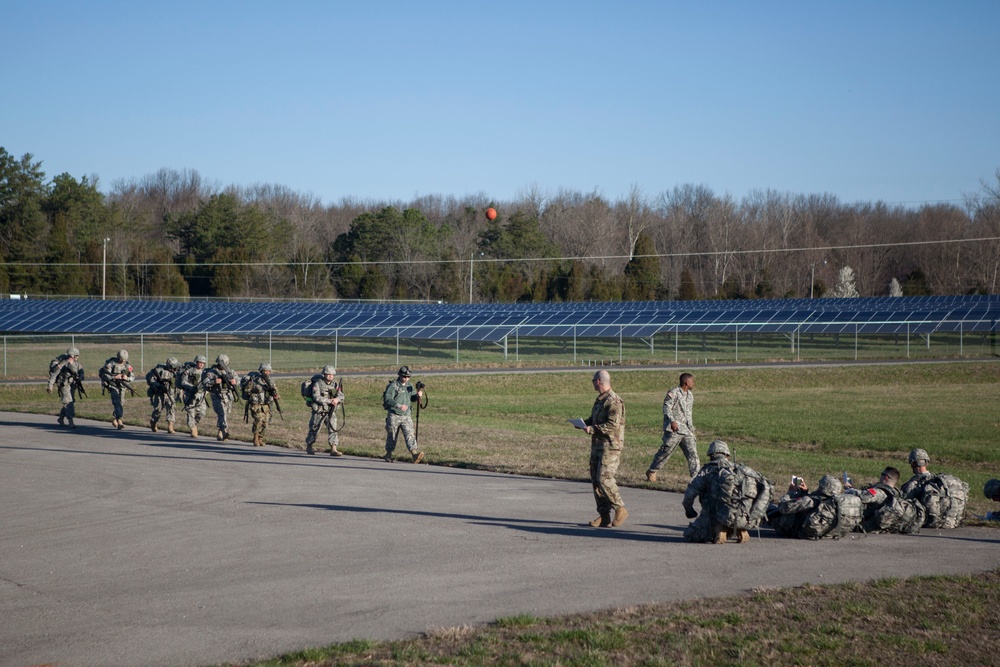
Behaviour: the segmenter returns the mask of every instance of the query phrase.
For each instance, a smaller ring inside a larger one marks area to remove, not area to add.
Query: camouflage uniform
[[[157,432],[157,425],[162,414],[168,426],[168,432],[174,433],[175,411],[175,386],[177,379],[177,369],[179,365],[176,359],[171,358],[164,364],[159,364],[150,370],[145,377],[148,387],[147,392],[152,408],[150,427],[153,432]]]
[[[204,364],[208,361],[200,355],[192,362],[187,362],[178,374],[178,383],[183,393],[184,408],[186,415],[186,423],[191,431],[192,437],[197,437],[197,430],[201,420],[205,415],[207,411],[204,391],[201,387],[201,380],[204,373]],[[197,366],[201,363],[202,367]]]
[[[909,533],[918,532],[923,523],[925,511],[918,501],[904,498],[902,491],[882,481],[867,488],[847,491],[858,496],[862,504],[863,512],[861,524],[854,530],[859,532],[874,533]]]
[[[591,416],[584,420],[585,425],[593,427],[591,438],[590,474],[597,510],[602,518],[625,507],[615,478],[619,466],[621,453],[624,446],[625,408],[623,401],[613,390],[609,389],[598,395],[592,408]]]
[[[339,456],[339,435],[337,431],[337,416],[333,400],[337,399],[338,403],[343,402],[345,398],[344,394],[336,380],[327,381],[325,375],[321,374],[314,381],[311,388],[312,399],[311,404],[311,414],[308,433],[306,438],[307,454],[314,454],[313,446],[322,427],[326,425],[331,456]],[[327,373],[326,375],[335,375],[335,373]]]
[[[229,368],[229,359],[224,355],[220,355],[213,367],[206,369],[202,376],[201,385],[201,390],[211,397],[212,406],[217,416],[217,440],[222,441],[229,439],[229,418],[235,390],[239,382],[239,377],[237,373]]]
[[[123,414],[122,393],[128,388],[122,383],[132,383],[135,379],[133,368],[128,362],[128,351],[120,350],[118,355],[107,360],[99,372],[104,386],[110,394],[113,408],[113,414],[112,425],[120,429],[124,429]]]
[[[666,463],[679,445],[687,459],[690,477],[694,477],[700,468],[695,431],[693,424],[693,406],[694,394],[692,390],[685,390],[681,385],[667,392],[663,404],[663,433],[661,446],[654,456],[646,475],[655,475]],[[676,432],[672,430],[672,422],[677,422],[679,428]]]
[[[75,428],[75,393],[84,380],[84,369],[78,361],[79,351],[74,348],[69,348],[66,355],[60,355],[57,362],[50,372],[47,389],[49,393],[56,387],[62,404],[58,419],[59,424],[63,425],[67,419],[70,427]]]
[[[922,496],[923,490],[927,483],[936,476],[932,472],[926,471],[914,475],[902,486],[901,491],[904,496],[909,499],[918,499]]]
[[[723,469],[734,469],[734,464],[724,456],[713,460],[703,466],[690,481],[684,495],[682,502],[687,518],[696,518],[684,531],[684,538],[693,542],[707,542],[715,538],[719,531],[713,523],[712,518],[716,513],[716,506],[719,500],[711,491],[716,485],[712,483],[720,474]],[[695,499],[700,500],[701,512],[696,514],[694,508]]]
[[[819,539],[823,537],[840,537],[851,531],[860,524],[862,512],[860,499],[856,495],[843,493],[842,483],[833,476],[825,476],[820,482],[819,490],[814,493],[801,494],[791,492],[785,495],[778,504],[778,510],[783,517],[796,517],[790,521],[786,518],[783,525],[774,527],[779,533],[803,539]],[[794,526],[795,530],[788,530]]]
[[[419,450],[414,429],[414,423],[411,416],[413,402],[419,400],[418,392],[409,382],[409,369],[404,366],[396,379],[389,382],[383,394],[383,407],[387,412],[385,425],[386,433],[385,451],[384,460],[393,461],[393,453],[396,446],[396,435],[398,430],[402,430],[405,445],[416,463],[423,459],[423,453]]]
[[[254,446],[264,446],[264,436],[272,415],[271,406],[276,399],[280,401],[275,384],[269,374],[271,368],[269,364],[261,364],[260,369],[245,376],[241,382],[241,386],[243,390],[243,398],[247,403],[247,412],[253,420],[252,430]]]

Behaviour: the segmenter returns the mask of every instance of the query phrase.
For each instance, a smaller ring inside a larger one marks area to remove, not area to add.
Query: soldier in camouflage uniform
[[[869,533],[911,533],[919,531],[924,519],[924,508],[916,500],[907,500],[896,486],[900,477],[899,469],[888,467],[880,473],[879,483],[860,489],[847,488],[844,493],[853,493],[860,498],[863,508],[862,523],[854,530]]]
[[[252,430],[254,446],[265,446],[264,437],[268,425],[272,416],[271,405],[281,400],[274,382],[270,377],[273,370],[270,363],[261,363],[257,372],[249,372],[241,381],[243,398],[247,403],[247,411],[253,420]]]
[[[598,394],[592,407],[591,416],[584,420],[586,431],[591,437],[590,475],[599,516],[589,523],[594,527],[620,526],[628,516],[615,478],[624,444],[625,408],[623,400],[612,390],[610,376],[607,371],[601,370],[595,374],[592,381]]]
[[[99,372],[104,387],[110,393],[113,409],[112,425],[120,430],[124,428],[122,396],[123,392],[130,389],[130,383],[135,380],[132,366],[128,363],[129,355],[127,350],[121,348],[116,357],[109,358]]]
[[[46,392],[51,393],[54,387],[58,387],[58,392],[62,406],[57,420],[60,425],[68,424],[70,428],[77,428],[74,422],[75,416],[75,394],[82,385],[84,378],[84,369],[78,360],[80,354],[78,349],[74,347],[67,348],[66,355],[60,355],[54,364],[50,364],[50,371]]]
[[[908,459],[913,475],[903,486],[901,490],[902,494],[908,498],[919,498],[922,494],[924,487],[935,475],[928,470],[929,460],[929,456],[926,450],[917,448],[912,450],[909,454]]]
[[[412,417],[412,401],[419,401],[423,394],[422,389],[415,389],[409,382],[411,372],[408,366],[403,366],[399,369],[397,378],[389,382],[383,394],[383,407],[387,412],[385,425],[386,433],[385,453],[383,459],[388,462],[393,462],[393,454],[396,444],[396,435],[398,430],[402,431],[405,444],[413,459],[413,463],[420,463],[424,457],[424,453],[418,449]]]
[[[655,482],[659,471],[666,463],[679,445],[687,459],[690,477],[694,477],[700,467],[692,413],[694,396],[693,391],[695,382],[693,374],[684,373],[679,376],[679,386],[666,393],[663,405],[663,433],[661,446],[654,456],[646,475],[649,482]]]
[[[826,475],[820,480],[817,492],[808,494],[804,484],[800,487],[790,487],[789,491],[779,502],[777,508],[780,515],[776,524],[772,523],[776,531],[787,536],[805,539],[818,539],[826,536],[837,538],[849,533],[860,523],[862,514],[860,499],[856,496],[843,494],[843,484],[836,476]]]
[[[330,448],[330,455],[335,457],[343,455],[338,451],[339,438],[337,424],[336,407],[345,400],[345,396],[340,386],[335,380],[336,371],[333,365],[327,365],[322,370],[320,376],[316,378],[311,387],[311,414],[308,433],[306,439],[306,453],[310,455],[316,454],[313,446],[321,429],[325,425],[328,432],[328,444]]]
[[[750,541],[749,529],[758,527],[766,512],[771,495],[771,486],[764,477],[747,466],[730,462],[730,450],[727,444],[719,439],[709,444],[708,453],[711,461],[704,465],[690,482],[682,502],[687,517],[696,519],[684,531],[684,538],[693,542],[711,542],[724,545],[732,536],[741,544]],[[700,514],[694,511],[694,501],[697,497],[702,507]]]
[[[217,358],[215,365],[204,372],[202,377],[201,388],[211,399],[213,408],[217,416],[217,441],[224,441],[229,439],[229,420],[231,408],[236,393],[239,380],[239,375],[229,367],[230,360],[226,354],[220,354]]]
[[[146,380],[148,387],[147,392],[152,408],[149,425],[153,433],[158,432],[158,425],[161,415],[165,416],[168,433],[175,433],[174,425],[175,421],[175,388],[177,377],[177,373],[180,368],[179,360],[175,357],[169,357],[164,364],[158,364],[147,373]]]
[[[730,451],[727,444],[719,439],[709,444],[708,453],[710,461],[703,466],[690,481],[683,498],[682,503],[687,518],[695,519],[684,532],[685,539],[697,542],[706,542],[710,539],[717,544],[727,542],[728,532],[725,526],[720,529],[712,522],[715,506],[720,500],[712,495],[712,489],[718,485],[712,484],[723,469],[730,470],[734,467],[730,459]],[[749,533],[743,530],[738,537],[741,543],[749,540]],[[694,508],[695,499],[699,500],[701,507],[700,514]],[[745,540],[742,533],[746,533]]]
[[[205,355],[197,355],[193,362],[187,362],[178,374],[178,383],[183,393],[184,408],[186,415],[186,422],[192,438],[198,438],[198,425],[207,412],[207,408],[204,391],[201,387],[201,381],[207,361]]]

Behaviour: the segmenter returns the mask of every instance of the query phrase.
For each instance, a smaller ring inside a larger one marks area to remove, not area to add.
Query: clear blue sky
[[[1000,169],[1000,1],[727,2],[619,1],[377,1],[192,2],[0,0],[0,144],[17,157],[30,151],[48,175],[97,175],[104,191],[117,179],[137,178],[163,168],[192,169],[219,185],[277,183],[334,204],[344,197],[399,200],[429,194],[462,196],[481,192],[500,201],[533,188],[551,194],[563,187],[618,199],[635,183],[650,197],[689,182],[740,198],[755,189],[834,194],[843,201],[915,202],[962,199]]]

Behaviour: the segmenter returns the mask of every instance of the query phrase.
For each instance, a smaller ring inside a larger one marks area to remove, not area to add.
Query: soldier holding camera
[[[414,463],[420,463],[424,457],[424,453],[420,451],[417,444],[413,420],[411,416],[413,403],[418,402],[423,396],[424,383],[418,382],[415,389],[409,382],[411,372],[408,366],[403,366],[399,369],[397,378],[389,382],[383,394],[383,406],[387,413],[385,425],[386,431],[386,451],[383,459],[388,462],[393,462],[393,454],[396,444],[397,433],[401,430],[403,434],[405,444],[412,457]]]

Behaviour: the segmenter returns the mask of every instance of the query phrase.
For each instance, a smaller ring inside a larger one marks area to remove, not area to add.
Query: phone
[[[800,486],[804,484],[804,479],[798,476],[792,475],[791,480],[791,485],[796,487]]]

